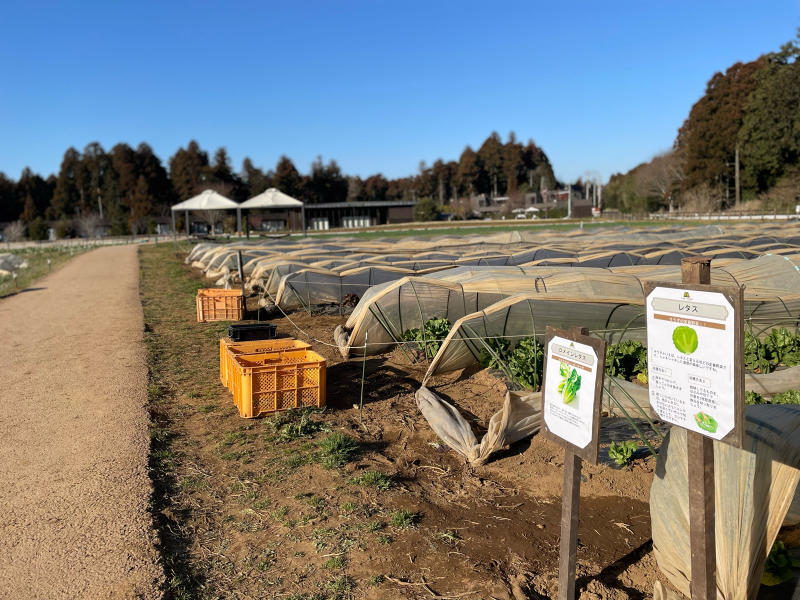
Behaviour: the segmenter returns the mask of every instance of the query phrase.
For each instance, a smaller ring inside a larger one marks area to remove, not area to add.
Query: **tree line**
[[[152,217],[169,215],[169,207],[210,187],[238,202],[274,187],[307,203],[399,200],[416,202],[423,198],[445,206],[454,199],[478,194],[509,195],[539,190],[541,186],[551,189],[557,184],[548,157],[532,140],[522,145],[512,131],[505,142],[493,131],[476,151],[467,145],[456,162],[438,159],[430,165],[420,162],[417,174],[391,180],[378,173],[365,178],[345,175],[335,160],[324,161],[320,156],[312,162],[308,173],[301,174],[289,157],[281,156],[274,168],[267,170],[255,166],[249,157],[244,159],[238,172],[233,169],[226,148],[220,147],[211,156],[193,140],[172,155],[165,166],[149,145],[143,142],[135,148],[125,143],[118,143],[107,152],[98,142],[89,143],[82,152],[71,146],[66,150],[58,173],[44,177],[25,167],[16,182],[0,172],[0,222],[17,222],[27,229],[29,237],[38,239],[44,236],[50,223],[56,222],[58,235],[68,235],[75,221],[102,218],[109,224],[111,234],[145,233],[153,227]]]
[[[779,51],[765,54],[751,62],[734,64],[723,73],[718,72],[708,81],[704,95],[694,104],[678,132],[672,149],[625,173],[612,175],[603,195],[606,206],[626,211],[654,211],[672,208],[695,210],[715,210],[735,207],[736,203],[736,164],[738,155],[742,201],[759,200],[762,206],[784,210],[794,206],[800,199],[800,50],[800,28],[797,38],[783,45]]]

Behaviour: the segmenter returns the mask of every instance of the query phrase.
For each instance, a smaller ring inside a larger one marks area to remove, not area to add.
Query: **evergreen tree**
[[[81,199],[78,182],[78,175],[81,169],[81,156],[74,147],[70,147],[65,153],[57,179],[48,217],[55,219],[67,219],[75,214]]]
[[[469,196],[478,193],[478,182],[481,171],[478,156],[470,146],[466,146],[460,157],[458,165],[457,176],[460,193]]]
[[[272,187],[272,178],[270,174],[265,174],[261,169],[254,166],[250,158],[246,157],[242,163],[241,179],[245,186],[247,199],[253,197],[263,192]]]
[[[30,223],[35,217],[44,215],[50,203],[52,195],[52,191],[50,186],[40,175],[33,173],[30,168],[25,167],[22,172],[16,186],[17,201],[22,203],[22,212],[16,216],[21,219],[26,223]]]
[[[363,182],[362,189],[362,195],[365,200],[372,201],[385,201],[387,198],[389,183],[382,174],[377,174],[369,177]]]
[[[781,51],[765,57],[766,66],[755,74],[756,88],[750,96],[745,108],[742,126],[738,134],[744,168],[744,187],[763,191],[774,185],[789,167],[797,164],[800,159],[800,53],[800,33],[797,40],[784,45]]]
[[[169,160],[169,176],[176,194],[180,200],[185,200],[201,192],[206,185],[207,169],[209,162],[207,153],[201,149],[196,141],[191,140],[186,149],[180,148]]]
[[[486,193],[496,197],[506,190],[506,184],[503,159],[504,149],[500,136],[496,132],[492,132],[479,149],[477,153],[480,167],[478,181],[476,181],[476,188],[479,193]]]
[[[130,210],[129,222],[131,230],[137,233],[145,233],[147,230],[146,217],[153,215],[154,200],[150,193],[148,182],[144,175],[139,175],[133,195]]]
[[[138,177],[138,169],[136,152],[128,144],[120,143],[111,148],[111,161],[113,169],[116,174],[116,191],[118,195],[117,201],[122,207],[129,208],[131,204],[135,187]]]
[[[732,165],[745,105],[757,82],[754,75],[765,66],[765,61],[761,58],[749,63],[736,63],[724,73],[716,73],[708,82],[705,94],[692,108],[687,119],[679,131],[675,146],[686,156],[684,188],[688,188],[705,183],[716,185],[727,185],[733,174]]]
[[[176,194],[169,176],[160,159],[154,153],[149,145],[145,143],[140,143],[135,152],[137,180],[138,185],[138,176],[143,176],[147,182],[148,188],[148,193],[152,200],[155,212],[164,215],[169,214],[169,207],[177,202]]]
[[[273,180],[275,187],[284,193],[299,199],[302,194],[302,179],[292,161],[283,154],[277,163]]]
[[[93,212],[103,215],[103,193],[106,177],[110,176],[111,164],[111,159],[98,142],[92,142],[85,147],[82,156],[82,171],[83,176],[82,183],[82,195],[83,203],[81,207],[82,214]]]
[[[0,172],[0,222],[8,222],[16,220],[19,216],[23,208],[18,199],[16,186],[13,180],[7,177],[4,173]]]
[[[337,163],[333,160],[329,161],[328,165],[324,165],[322,157],[318,156],[311,166],[311,172],[304,185],[304,197],[311,203],[334,202],[343,202],[347,200],[348,190],[348,180],[343,176]]]

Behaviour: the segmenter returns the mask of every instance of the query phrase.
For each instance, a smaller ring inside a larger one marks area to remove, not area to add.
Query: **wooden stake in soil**
[[[714,465],[713,439],[692,431],[687,431],[689,505],[690,521],[691,575],[690,585],[691,597],[694,600],[711,600],[716,598],[715,510]],[[710,270],[711,259],[702,257],[688,257],[681,260],[682,283],[707,285],[711,283]]]
[[[744,434],[744,374],[742,350],[743,334],[743,288],[711,286],[710,258],[688,257],[681,260],[682,284],[648,282],[645,286],[651,406],[663,421],[682,427],[687,431],[690,556],[690,589],[692,600],[715,600],[716,590],[714,440],[742,447]]]
[[[598,450],[599,418],[604,376],[605,342],[588,336],[588,329],[577,327],[568,333],[548,326],[546,330],[543,385],[543,414],[542,435],[565,447],[560,550],[558,600],[575,600],[575,587],[582,459],[596,465]]]
[[[573,600],[575,597],[577,545],[579,522],[579,513],[581,478],[582,461],[571,449],[565,448],[564,475],[562,494],[562,506],[559,573],[558,596],[559,600]]]

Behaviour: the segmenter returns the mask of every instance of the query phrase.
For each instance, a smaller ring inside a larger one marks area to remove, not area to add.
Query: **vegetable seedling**
[[[609,448],[608,453],[609,457],[614,460],[615,464],[621,467],[630,463],[634,452],[638,449],[638,445],[634,440],[618,443],[612,442]]]

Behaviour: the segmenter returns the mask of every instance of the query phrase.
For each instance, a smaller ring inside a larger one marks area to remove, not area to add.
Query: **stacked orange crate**
[[[236,366],[233,360],[233,356],[240,355],[265,353],[286,350],[292,350],[311,349],[310,344],[290,338],[248,341],[244,342],[234,342],[229,338],[220,338],[220,380],[229,390],[233,392],[233,378]]]
[[[325,405],[326,383],[326,361],[322,356],[310,350],[287,350],[269,353],[233,355],[234,372],[232,377],[234,401],[242,417],[251,418],[293,408],[308,407],[321,407]]]
[[[207,288],[199,290],[196,298],[197,322],[223,321],[227,320],[234,321],[239,321],[243,319],[244,307],[244,299],[240,290]]]

